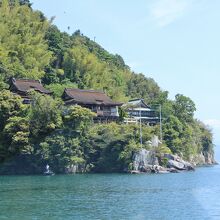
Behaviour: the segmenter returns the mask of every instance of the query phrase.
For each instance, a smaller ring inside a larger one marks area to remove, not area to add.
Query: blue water
[[[146,175],[106,174],[74,175],[57,175],[49,177],[39,176],[0,176],[0,219],[86,219],[159,219],[163,220],[170,219],[193,219],[197,220],[206,219],[220,219],[220,166],[198,168],[195,172],[188,172],[176,174]]]

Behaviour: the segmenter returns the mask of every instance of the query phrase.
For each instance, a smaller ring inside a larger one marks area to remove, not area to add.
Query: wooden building
[[[25,79],[18,79],[12,78],[10,82],[10,91],[21,96],[23,99],[23,103],[25,104],[29,104],[30,102],[30,98],[28,94],[31,90],[33,90],[42,94],[50,95],[53,93],[46,89],[45,89],[39,80]]]
[[[147,124],[152,125],[157,124],[160,120],[158,116],[157,118],[156,112],[155,110],[145,103],[143,99],[132,99],[134,100],[130,100],[127,104],[123,105],[127,107],[128,118],[125,119],[125,122],[128,123],[132,123],[132,122],[136,123],[141,120],[141,122]]]
[[[65,102],[66,105],[79,105],[83,107],[88,108],[97,114],[97,117],[93,120],[103,121],[101,120],[110,121],[117,121],[119,117],[118,107],[122,105],[124,103],[115,102],[103,92],[101,91],[91,90],[71,89],[66,88],[63,93],[62,97]]]

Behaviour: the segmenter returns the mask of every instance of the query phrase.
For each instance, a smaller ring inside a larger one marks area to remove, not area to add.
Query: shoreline
[[[148,175],[165,174],[183,173],[188,172],[196,172],[197,168],[209,168],[214,167],[219,165],[219,163],[215,163],[213,164],[208,164],[200,165],[196,165],[193,170],[173,170],[173,172],[145,172],[137,171],[133,170],[125,172],[85,172],[67,173],[54,173],[56,174],[52,176],[69,175],[76,175],[99,174],[125,174],[132,175],[139,174],[137,175],[144,174]],[[0,174],[0,177],[7,176],[39,176],[52,177],[50,176],[45,176],[42,171],[42,175],[41,173],[37,173],[19,174],[15,174],[17,173],[11,174]],[[168,168],[163,168],[166,169],[170,169]]]

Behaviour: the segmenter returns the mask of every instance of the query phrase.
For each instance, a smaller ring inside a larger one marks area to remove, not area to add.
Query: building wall
[[[118,107],[116,106],[96,106],[92,105],[94,106],[85,106],[90,109],[94,112],[97,113],[98,116],[111,116],[118,117],[119,115],[118,111]]]
[[[137,118],[144,117],[155,117],[155,112],[147,109],[145,110],[141,110],[141,111],[139,110],[133,109],[128,111],[129,116],[134,117],[139,117]]]

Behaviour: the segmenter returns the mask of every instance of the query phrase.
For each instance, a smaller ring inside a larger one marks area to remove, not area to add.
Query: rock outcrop
[[[169,173],[194,170],[194,166],[190,163],[186,161],[184,161],[181,157],[174,155],[170,154],[166,154],[160,155],[159,159],[155,152],[156,151],[151,151],[144,149],[140,150],[134,154],[133,159],[133,170],[130,172],[135,174],[140,173]],[[161,161],[166,161],[166,164],[162,166],[163,165],[158,162]]]
[[[159,165],[158,160],[158,159],[153,151],[150,151],[145,149],[141,149],[140,151],[135,153],[133,156],[133,170],[135,171],[148,172],[152,166],[153,165]]]
[[[214,153],[208,152],[201,152],[200,154],[194,155],[190,157],[190,162],[196,166],[201,165],[210,165],[217,164],[217,163],[214,158]]]

